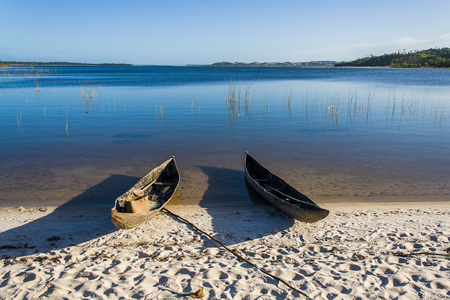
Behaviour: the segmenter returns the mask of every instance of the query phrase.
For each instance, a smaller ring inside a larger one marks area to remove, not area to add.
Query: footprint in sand
[[[397,274],[393,276],[392,277],[392,283],[394,287],[399,287],[407,285],[410,281],[411,280],[404,275],[402,274]]]
[[[32,281],[40,280],[39,279],[36,275],[35,273],[27,272],[24,274],[23,281],[24,283]]]
[[[177,271],[176,271],[174,275],[187,275],[191,278],[194,278],[196,274],[196,272],[190,271],[190,270],[186,268],[182,268]]]
[[[37,283],[42,281],[42,279],[39,275],[38,273],[28,272],[21,272],[17,274],[12,273],[8,272],[2,278],[2,279],[6,279],[10,282],[7,284],[17,284],[22,286],[23,287],[36,284]],[[2,284],[2,285],[5,284],[5,280]]]
[[[338,284],[331,286],[340,293],[338,294],[347,294],[347,295],[351,293],[352,291],[352,289],[343,285]]]
[[[363,269],[358,264],[352,263],[343,263],[338,265],[333,269],[341,273],[345,273],[349,271],[360,271]]]
[[[303,280],[305,277],[295,272],[288,270],[276,270],[272,272],[271,273],[271,274],[288,281],[294,281]]]
[[[229,276],[228,274],[220,270],[214,269],[210,270],[208,270],[203,276],[203,278],[208,279],[218,279],[223,280],[228,278]]]
[[[448,281],[443,281],[439,280],[441,281],[433,281],[430,285],[432,289],[442,289],[449,290],[450,288],[450,284],[449,286]]]
[[[399,248],[404,249],[409,251],[421,249],[425,246],[422,245],[417,243],[406,243],[403,245],[404,246]]]
[[[299,274],[300,273],[304,276],[309,277],[313,275],[314,275],[315,271],[314,271],[313,267],[309,266],[306,266],[302,268],[299,270]]]
[[[373,273],[375,274],[386,275],[391,274],[395,274],[398,270],[398,268],[394,266],[380,266],[376,268]]]
[[[381,281],[380,280],[378,277],[374,276],[372,276],[368,275],[364,281],[363,286],[367,289],[374,287],[379,286]]]

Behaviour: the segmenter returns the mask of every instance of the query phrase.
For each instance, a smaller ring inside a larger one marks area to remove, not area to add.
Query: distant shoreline
[[[248,63],[238,62],[217,62],[212,64],[206,65],[200,65],[190,64],[185,66],[190,67],[281,67],[304,68],[331,68],[335,66],[338,62],[334,61],[313,61],[309,62],[285,62],[281,63],[277,62],[265,62],[261,63],[257,62]]]
[[[24,67],[24,66],[28,67],[41,66],[39,67],[46,66],[133,66],[132,64],[116,63],[100,63],[96,64],[84,63],[60,62],[32,62],[10,61],[0,61],[0,68],[17,67]]]
[[[303,62],[264,62],[260,63],[255,61],[250,63],[238,62],[232,62],[224,61],[206,65],[202,64],[189,64],[181,66],[183,67],[278,67],[301,68],[323,68],[346,67],[369,68],[398,68],[405,69],[409,68],[413,69],[420,68],[428,69],[432,68],[443,69],[450,69],[450,48],[445,47],[443,48],[431,48],[426,50],[405,52],[399,52],[377,56],[371,55],[367,57],[361,58],[351,61],[335,61],[327,60]],[[109,66],[157,66],[155,65],[138,65],[119,63],[98,63],[94,64],[88,63],[56,62],[34,62],[12,61],[0,61],[0,68],[6,68],[12,66]]]
[[[176,66],[179,67],[281,67],[304,68],[332,68],[338,62],[332,61],[315,61],[311,62],[286,62],[282,63],[274,62],[267,62],[261,63],[255,62],[251,63],[233,62],[235,63],[227,62],[223,62],[201,65],[203,64],[191,64]],[[86,63],[58,62],[32,62],[10,61],[0,61],[0,68],[17,67],[30,67],[41,66],[39,67],[48,66],[121,66],[138,67],[161,66],[167,66],[165,65],[139,65],[120,63],[100,63],[96,64]]]
[[[241,63],[237,62],[233,63],[215,63],[207,65],[198,65],[194,64],[180,65],[139,65],[120,63],[100,63],[96,64],[84,63],[56,62],[18,62],[0,61],[0,69],[6,69],[16,67],[68,67],[72,66],[89,67],[97,67],[101,66],[108,67],[171,67],[190,68],[194,67],[201,68],[299,68],[297,69],[304,68],[333,68],[368,69],[443,69],[449,70],[450,68],[424,67],[403,67],[381,66],[347,66],[335,65],[339,62],[304,62],[292,63],[288,62],[284,63]]]

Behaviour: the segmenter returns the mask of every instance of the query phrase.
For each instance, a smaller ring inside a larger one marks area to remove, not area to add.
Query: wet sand
[[[443,165],[441,161],[431,162],[422,167],[411,161],[398,161],[394,159],[374,159],[368,160],[344,155],[338,160],[335,156],[327,158],[320,154],[299,154],[290,160],[290,156],[273,158],[269,155],[257,153],[255,156],[263,165],[319,204],[346,202],[360,202],[364,203],[383,202],[409,202],[450,201],[450,166]],[[115,199],[151,170],[169,157],[160,155],[147,157],[139,155],[127,156],[127,160],[117,158],[112,162],[107,158],[96,157],[88,158],[71,157],[71,160],[39,161],[34,163],[26,162],[21,165],[14,164],[3,166],[0,175],[0,206],[12,207],[16,206],[58,206],[62,205],[81,206],[112,206]],[[176,156],[181,178],[179,197],[173,200],[174,204],[207,206],[214,205],[236,205],[251,204],[244,182],[243,163],[243,151],[225,151],[206,155],[183,153]]]

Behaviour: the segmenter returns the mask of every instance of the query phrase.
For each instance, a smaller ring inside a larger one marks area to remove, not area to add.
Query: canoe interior
[[[115,205],[111,211],[112,222],[118,227],[122,229],[126,229],[133,228],[140,225],[149,219],[158,212],[170,201],[178,187],[180,179],[178,170],[176,164],[175,159],[171,158],[153,170],[137,182],[132,188],[116,199]],[[125,207],[126,199],[133,195],[136,190],[143,190],[143,196],[149,201],[150,207],[150,211],[143,213],[129,213],[125,212]]]

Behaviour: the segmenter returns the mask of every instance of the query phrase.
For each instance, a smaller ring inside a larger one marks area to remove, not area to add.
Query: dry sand
[[[332,211],[326,219],[309,224],[292,220],[270,206],[205,207],[184,205],[170,205],[168,209],[191,221],[257,266],[257,268],[238,258],[188,225],[166,213],[161,213],[142,226],[131,230],[118,230],[110,223],[108,207],[82,207],[0,208],[0,299],[28,299],[37,298],[60,299],[188,299],[186,295],[202,289],[206,299],[304,299],[304,294],[313,299],[450,299],[450,202],[436,203],[406,203],[372,205],[356,204],[336,204],[322,205]],[[300,290],[300,294],[277,279],[263,273],[258,268],[286,281],[294,288]]]

